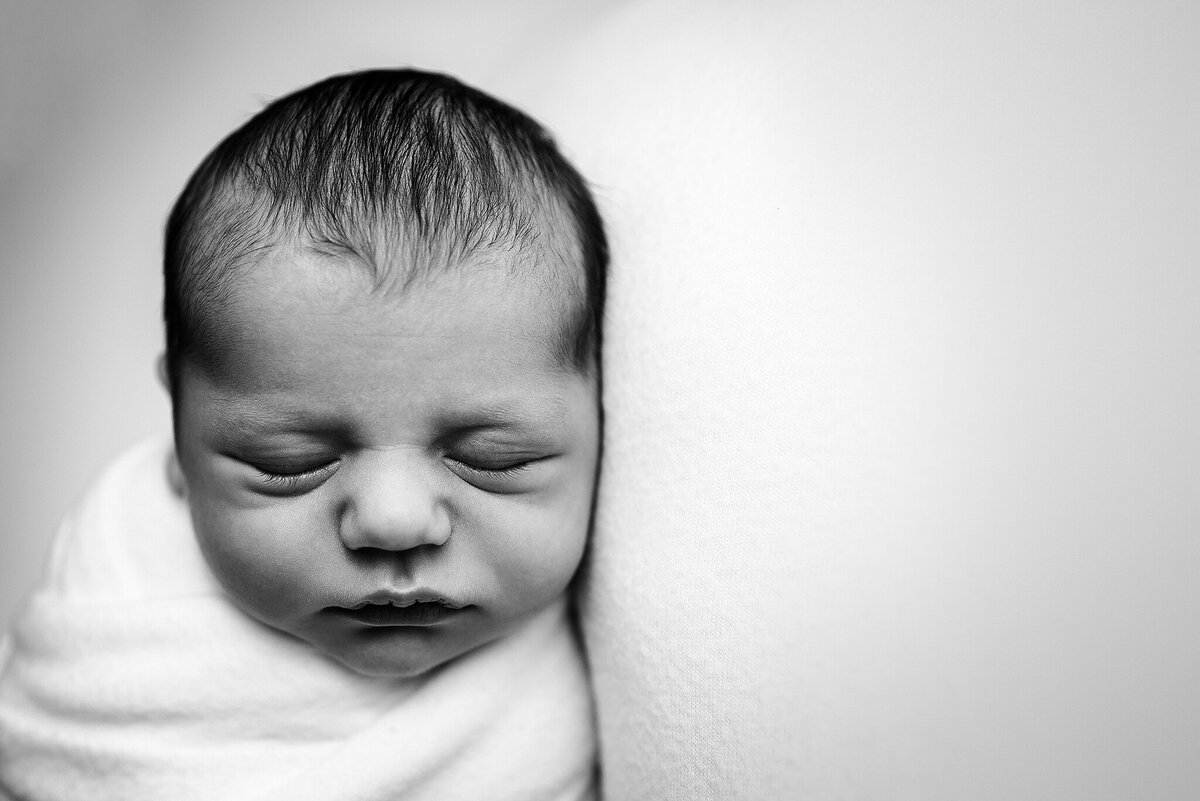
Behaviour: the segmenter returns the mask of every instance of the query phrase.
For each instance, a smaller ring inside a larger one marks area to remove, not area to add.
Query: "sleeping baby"
[[[48,574],[24,607],[5,643],[0,696],[0,786],[17,799],[579,799],[594,793],[592,714],[584,667],[566,615],[565,594],[586,545],[600,447],[599,352],[607,254],[600,218],[583,181],[537,124],[507,105],[442,75],[396,69],[337,76],[274,102],[217,146],[192,176],[168,220],[165,253],[166,351],[161,371],[173,402],[174,444],[145,442],[112,465],[59,533]]]

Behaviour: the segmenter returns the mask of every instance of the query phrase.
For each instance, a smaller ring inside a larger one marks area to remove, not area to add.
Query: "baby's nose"
[[[426,545],[442,545],[449,539],[451,527],[448,513],[436,490],[437,476],[419,452],[386,451],[363,454],[356,460],[350,480],[351,489],[339,523],[339,534],[346,547],[355,550],[369,548],[393,551],[402,551]]]

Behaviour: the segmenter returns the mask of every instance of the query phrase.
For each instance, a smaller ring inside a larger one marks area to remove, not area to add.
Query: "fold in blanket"
[[[589,695],[580,658],[559,604],[517,632],[416,680],[364,678],[317,654],[308,645],[255,622],[228,603],[194,545],[184,504],[166,487],[164,443],[145,443],[114,464],[60,532],[47,578],[26,604],[4,646],[5,664],[0,684],[0,786],[19,799],[174,799],[322,799],[590,799],[594,749]]]

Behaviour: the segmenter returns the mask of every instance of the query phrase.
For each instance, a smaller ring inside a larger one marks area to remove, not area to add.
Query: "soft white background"
[[[265,100],[335,70],[407,62],[450,70],[530,109],[560,134],[607,206],[616,256],[610,327],[609,460],[588,598],[610,785],[615,798],[1181,799],[1200,798],[1200,322],[1200,10],[1188,3],[912,3],[583,3],[141,3],[5,5],[0,28],[0,237],[4,414],[2,608],[7,611],[33,579],[55,520],[102,462],[140,434],[168,429],[167,406],[151,375],[158,344],[158,235],[165,209],[200,155]]]

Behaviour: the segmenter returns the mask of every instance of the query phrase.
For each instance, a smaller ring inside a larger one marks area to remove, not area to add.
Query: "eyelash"
[[[535,460],[529,460],[498,468],[490,468],[478,466],[462,460],[454,459],[454,461],[473,472],[496,476],[512,476],[529,469]]]
[[[294,488],[302,482],[328,470],[335,465],[337,461],[331,461],[307,470],[295,473],[279,473],[273,472],[254,466],[266,483],[290,489]]]
[[[273,487],[287,491],[295,490],[306,481],[328,471],[338,463],[334,460],[307,470],[294,473],[282,473],[269,471],[256,465],[252,465],[265,483]],[[532,459],[497,468],[490,468],[477,465],[452,457],[447,457],[469,471],[478,475],[496,478],[511,478],[531,468],[538,459]]]

